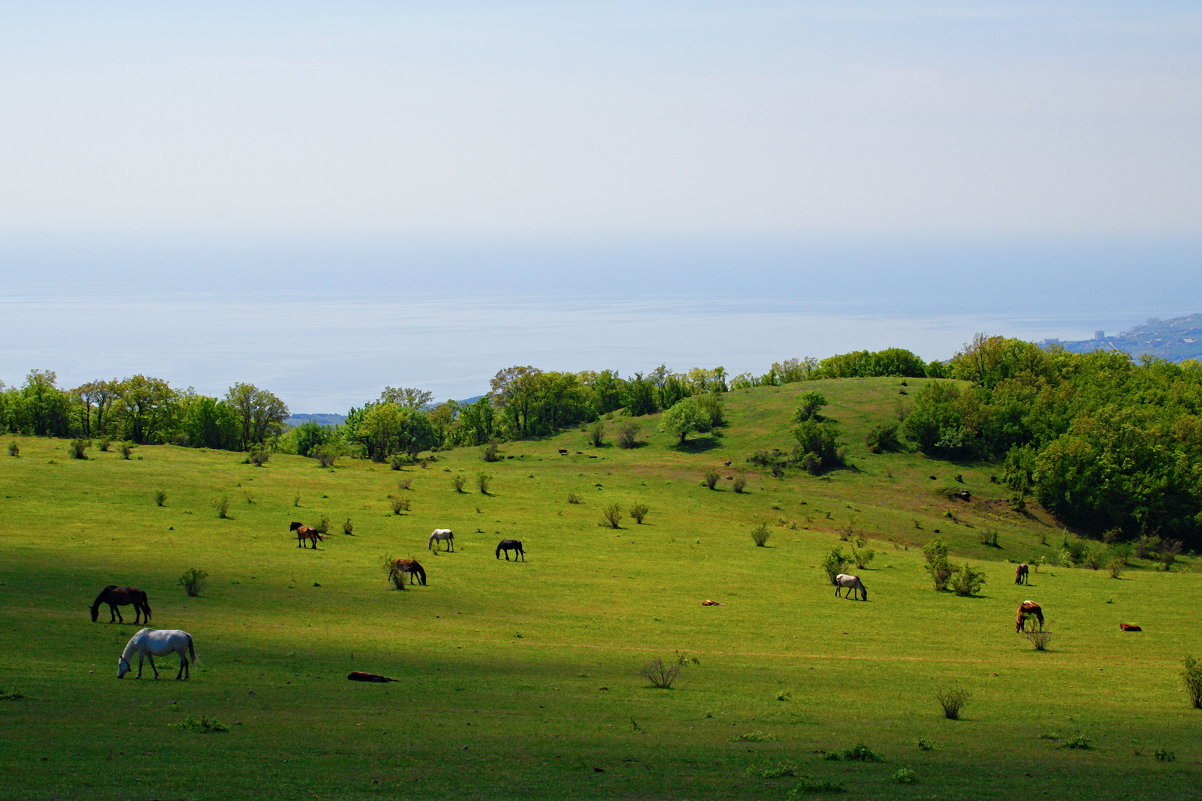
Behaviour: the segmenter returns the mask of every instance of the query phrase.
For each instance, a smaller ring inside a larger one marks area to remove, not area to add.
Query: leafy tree
[[[113,381],[96,380],[83,384],[71,391],[77,400],[77,408],[80,419],[79,428],[84,437],[100,436],[106,433],[106,415],[116,397]]]
[[[314,420],[307,420],[294,428],[289,433],[294,444],[296,454],[303,456],[313,455],[314,450],[323,445],[333,437],[333,429]]]
[[[940,539],[932,539],[925,544],[922,550],[925,561],[925,569],[932,578],[936,591],[946,590],[951,579],[954,569],[949,560],[949,546]]]
[[[239,446],[239,435],[238,422],[233,411],[227,404],[212,397],[190,394],[185,394],[180,397],[179,426],[189,446],[233,450]]]
[[[273,393],[248,384],[237,383],[227,391],[225,400],[234,414],[238,427],[239,447],[246,450],[252,445],[265,442],[270,436],[277,435],[282,429],[284,419],[288,417],[288,407]]]
[[[179,396],[163,379],[137,375],[117,382],[114,387],[116,398],[112,412],[112,418],[122,437],[138,444],[158,441],[174,427]]]
[[[641,416],[654,413],[658,410],[656,403],[656,387],[652,380],[644,377],[641,373],[636,373],[633,378],[625,382],[622,393],[622,404],[630,416]]]
[[[660,431],[678,436],[680,444],[684,444],[688,435],[694,431],[703,432],[711,430],[710,417],[701,407],[694,397],[686,397],[676,403],[663,413],[659,427]]]
[[[809,391],[800,395],[798,407],[792,418],[794,422],[804,422],[813,419],[821,420],[819,410],[828,404],[826,397],[818,391]]]
[[[57,376],[54,371],[33,369],[28,373],[25,384],[17,395],[10,413],[14,423],[13,428],[27,433],[63,437],[70,432],[69,395],[57,387]]]
[[[816,475],[825,471],[844,464],[844,458],[838,446],[838,425],[833,421],[819,421],[812,418],[798,424],[793,430],[793,434],[798,443],[795,454],[800,465],[809,472]]]
[[[383,403],[393,403],[401,407],[419,410],[424,410],[431,405],[433,398],[433,393],[426,390],[404,387],[398,389],[387,385],[382,392],[378,402]]]

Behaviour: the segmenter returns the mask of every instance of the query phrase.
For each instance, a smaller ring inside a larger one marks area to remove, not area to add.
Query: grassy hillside
[[[1179,797],[1200,779],[1202,713],[1190,708],[1179,675],[1182,655],[1198,652],[1199,574],[1133,567],[1116,580],[1103,571],[1042,567],[1027,588],[1013,586],[1013,562],[1053,555],[1064,534],[1045,515],[1012,513],[987,469],[933,462],[915,454],[869,455],[862,441],[868,426],[888,418],[923,382],[877,379],[822,382],[829,416],[841,421],[854,470],[773,479],[745,462],[753,450],[790,446],[788,419],[804,386],[747,389],[727,396],[730,425],[719,438],[697,438],[683,452],[643,418],[643,448],[589,447],[583,431],[502,447],[503,461],[485,464],[478,449],[442,453],[424,469],[345,461],[326,471],[311,460],[277,455],[259,469],[234,454],[157,446],[72,460],[63,441],[15,437],[20,457],[0,456],[0,686],[15,699],[0,701],[2,798],[604,798],[785,799],[798,785],[842,784],[850,797],[984,799],[1053,795],[1065,799]],[[174,683],[175,658],[162,658],[163,681],[115,680],[117,656],[136,626],[90,622],[87,606],[109,583],[139,585],[149,593],[154,626],[192,632],[202,662],[188,683]],[[916,546],[937,533],[989,578],[979,598],[933,592]],[[867,603],[835,598],[819,564],[847,532],[869,536],[878,555],[860,574],[871,593]],[[1053,634],[1050,651],[1038,652],[1012,629],[1015,607],[1028,596],[1042,602]],[[420,558],[430,585],[395,591],[380,568],[385,556]],[[638,673],[651,659],[692,658],[671,690],[655,689]],[[288,521],[315,523],[324,515],[332,532],[318,551],[297,549]],[[961,721],[944,720],[934,693],[958,685],[972,694]],[[598,525],[607,504],[650,506],[645,524]],[[826,760],[821,753],[862,744],[883,755],[882,764]],[[430,553],[425,540],[435,526],[456,531],[456,553]],[[527,562],[497,560],[493,549],[503,536],[525,541]],[[190,567],[209,573],[201,596],[188,598],[176,581]],[[386,674],[399,682],[375,685],[345,681],[352,669]],[[181,725],[206,718],[230,727],[227,733],[201,733]],[[749,532],[760,521],[770,525],[767,547],[755,548]],[[890,780],[903,767],[914,771],[915,785]],[[947,488],[970,490],[971,501],[947,500]],[[721,474],[716,490],[701,483],[710,468]],[[997,532],[1000,549],[981,544],[983,531]],[[1144,625],[1139,635],[1119,632],[1119,621]],[[392,498],[407,499],[410,509],[394,515]],[[481,472],[491,477],[487,495],[476,486]],[[1091,748],[1063,747],[1081,736]],[[228,520],[213,506],[228,499]]]

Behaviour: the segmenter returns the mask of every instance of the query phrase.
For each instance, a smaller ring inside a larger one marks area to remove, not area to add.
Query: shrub
[[[567,496],[567,502],[570,504],[581,504],[582,500],[581,496],[573,492],[569,492]]]
[[[402,454],[393,454],[389,460],[390,469],[396,471],[401,471],[409,460]]]
[[[901,449],[901,444],[898,434],[898,426],[894,424],[876,425],[871,428],[866,436],[866,442],[869,452],[876,454],[887,452],[894,452]]]
[[[16,441],[10,441],[8,448],[8,454],[12,457],[19,457],[20,451],[20,447]]]
[[[396,496],[389,496],[390,504],[393,515],[400,515],[404,512],[410,511],[411,503],[410,499]]]
[[[15,701],[24,699],[25,695],[19,690],[0,687],[0,700],[7,701]]]
[[[1093,748],[1092,742],[1082,733],[1078,732],[1077,734],[1066,739],[1059,747],[1067,749],[1090,750]]]
[[[1171,762],[1176,760],[1176,756],[1175,752],[1163,749],[1156,749],[1154,752],[1154,758],[1159,761]]]
[[[838,751],[830,751],[822,753],[825,760],[842,761],[883,762],[884,760],[883,756],[861,743],[849,748]]]
[[[798,767],[795,763],[785,760],[784,761],[764,763],[760,765],[748,767],[745,772],[750,776],[769,779],[798,776]]]
[[[730,742],[774,742],[777,740],[776,736],[771,734],[760,731],[753,731],[734,735],[732,735]]]
[[[753,541],[757,547],[764,547],[770,536],[770,531],[766,523],[761,522],[752,529],[751,534]]]
[[[1119,579],[1126,565],[1126,560],[1118,556],[1112,556],[1106,565],[1110,578]]]
[[[247,462],[252,463],[256,466],[261,467],[270,459],[270,453],[267,447],[261,443],[253,446],[247,451]]]
[[[486,462],[495,462],[500,461],[502,457],[499,452],[499,448],[496,442],[489,442],[482,450],[481,458]]]
[[[1024,635],[1032,644],[1035,650],[1040,651],[1047,651],[1052,635],[1050,631],[1044,630],[1037,631],[1025,632]]]
[[[327,535],[329,532],[329,521],[328,516],[322,515],[315,527],[318,532],[323,535]]]
[[[620,528],[620,521],[623,515],[620,506],[616,503],[612,503],[602,510],[602,520],[598,525],[607,526],[616,529]]]
[[[215,719],[205,716],[196,717],[188,716],[183,721],[169,725],[174,728],[181,728],[190,731],[200,733],[221,733],[229,731],[229,727]]]
[[[917,783],[918,780],[914,771],[908,768],[900,768],[892,774],[890,780],[895,783],[902,784],[910,784]]]
[[[741,476],[734,478],[733,485],[733,492],[742,494],[746,486],[746,479]]]
[[[599,420],[591,424],[587,430],[588,440],[591,445],[595,447],[600,447],[604,446],[605,425],[603,421]]]
[[[617,434],[617,441],[620,448],[627,449],[637,448],[640,443],[639,436],[641,432],[639,426],[634,423],[627,423],[619,428]]]
[[[827,575],[831,585],[836,585],[836,576],[841,573],[851,564],[851,560],[837,548],[833,548],[827,555],[822,566]]]
[[[927,751],[933,750],[934,748],[933,744],[925,737],[919,737],[917,743],[920,750]]]
[[[347,518],[342,525],[342,531],[344,535],[353,535],[353,529],[354,531],[353,523],[351,518]]]
[[[677,679],[689,660],[684,654],[678,652],[675,659],[665,663],[663,659],[658,656],[643,666],[639,674],[646,678],[655,687],[661,689],[671,689],[673,683]]]
[[[956,568],[950,580],[951,587],[957,595],[966,597],[978,594],[986,579],[983,571],[975,569],[969,565],[965,564]]]
[[[477,487],[480,493],[484,495],[488,495],[491,481],[491,476],[484,473],[477,474],[476,481]]]
[[[332,467],[338,457],[342,455],[342,451],[340,447],[336,442],[331,441],[322,444],[310,450],[310,455],[316,459],[321,467],[325,468]]]
[[[939,591],[946,590],[953,572],[953,568],[948,558],[949,546],[941,540],[933,538],[923,546],[923,553],[925,560],[925,568],[933,580],[935,589]]]
[[[1183,668],[1182,676],[1191,699],[1192,707],[1202,709],[1202,664],[1192,656],[1186,656],[1183,660]]]
[[[996,530],[988,529],[984,529],[979,534],[980,541],[983,546],[995,548],[1000,548],[999,538],[999,534]]]
[[[128,460],[131,458],[132,451],[134,446],[131,443],[123,442],[119,449],[122,455],[123,459]]]
[[[186,594],[190,597],[195,597],[200,595],[206,584],[206,580],[208,576],[207,572],[195,568],[191,568],[178,578],[178,582],[185,590]]]
[[[875,550],[866,547],[868,541],[862,536],[856,538],[853,544],[851,555],[851,559],[857,568],[863,569],[867,568],[875,556]]]
[[[384,556],[382,566],[384,570],[395,589],[402,591],[406,590],[405,583],[405,573],[397,568],[395,561],[392,556]]]
[[[846,788],[842,785],[832,780],[807,776],[798,777],[802,780],[791,790],[787,796],[788,801],[796,801],[802,794],[817,793],[827,793],[844,792]]]
[[[164,507],[167,494],[164,490],[160,489],[154,492],[154,499],[156,506]]]
[[[103,438],[99,443],[97,447],[102,452],[109,452],[111,445],[111,441],[107,438]]]
[[[940,690],[934,694],[943,711],[945,719],[956,720],[960,719],[963,708],[972,696],[968,691],[960,687],[953,687]]]
[[[713,490],[716,486],[720,477],[720,476],[716,471],[710,470],[704,474],[703,480],[708,489]]]
[[[86,451],[91,444],[88,440],[80,439],[74,439],[68,445],[68,451],[70,458],[84,460],[88,458]]]
[[[229,512],[230,502],[227,496],[222,496],[221,498],[213,502],[213,507],[215,510],[219,519],[229,519]]]
[[[466,480],[464,476],[460,474],[455,474],[452,478],[452,485],[456,493],[463,493]]]
[[[642,524],[649,511],[649,506],[643,503],[636,503],[631,505],[629,512],[631,518],[635,520],[636,524]]]
[[[397,489],[403,491],[407,491],[411,489],[412,485],[412,478],[406,477],[404,478],[397,479],[396,484]]]

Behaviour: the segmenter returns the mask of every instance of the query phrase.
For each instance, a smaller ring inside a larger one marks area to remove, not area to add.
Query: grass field
[[[842,423],[854,470],[774,479],[745,462],[754,449],[789,446],[788,418],[804,386],[744,390],[726,396],[730,427],[681,451],[646,419],[643,448],[589,447],[584,432],[502,446],[503,461],[485,464],[478,449],[440,453],[428,466],[402,469],[344,459],[328,470],[307,459],[276,455],[260,469],[233,453],[157,446],[70,459],[65,441],[17,437],[20,457],[0,456],[0,708],[0,796],[6,799],[443,798],[470,799],[781,799],[828,795],[835,784],[851,799],[1190,798],[1202,777],[1202,711],[1192,709],[1180,677],[1182,656],[1201,655],[1202,583],[1188,558],[1169,574],[1135,562],[1118,580],[1103,571],[1042,565],[1026,588],[1013,585],[1014,562],[1052,558],[1065,534],[1044,513],[1015,514],[986,467],[932,462],[912,453],[869,455],[862,436],[922,382],[875,379],[823,382],[828,414]],[[117,657],[136,626],[90,622],[88,605],[109,583],[139,585],[149,593],[155,627],[190,630],[201,660],[189,682],[174,682],[175,657],[161,659],[162,680],[115,680]],[[917,546],[936,535],[988,576],[980,598],[933,592]],[[868,536],[877,556],[859,574],[871,592],[867,603],[835,598],[819,564],[848,534]],[[1053,638],[1043,653],[1013,631],[1015,607],[1028,596],[1042,603]],[[429,574],[429,586],[393,590],[382,567],[385,556],[419,558]],[[645,663],[689,659],[672,690],[655,689],[639,674]],[[325,516],[331,533],[317,551],[297,549],[288,521],[315,523]],[[641,526],[625,515],[618,530],[599,525],[604,507],[642,502],[651,509]],[[934,695],[955,686],[971,693],[962,720],[946,720]],[[431,554],[425,539],[436,526],[455,530],[457,552]],[[497,560],[493,549],[503,536],[525,541],[527,562]],[[177,580],[190,567],[208,572],[207,588],[188,598]],[[823,758],[860,743],[883,757],[882,763]],[[345,681],[353,669],[399,678],[385,685]],[[763,521],[771,532],[766,547],[755,547],[750,530]],[[947,500],[947,487],[968,488],[972,501]],[[701,479],[711,468],[721,475],[713,491]],[[1120,621],[1143,625],[1141,634],[1119,632]],[[409,511],[392,512],[392,497],[409,500]],[[998,548],[980,543],[985,531],[998,533]],[[477,489],[481,472],[490,476],[488,495]],[[206,720],[229,730],[200,732]]]

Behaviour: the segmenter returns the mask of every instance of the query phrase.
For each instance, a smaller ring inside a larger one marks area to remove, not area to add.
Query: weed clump
[[[167,495],[165,491],[161,489],[155,491],[154,496],[153,495],[156,506],[163,507],[165,503]]]
[[[800,777],[801,782],[792,789],[787,796],[788,801],[795,801],[806,794],[819,793],[832,793],[843,792],[847,789],[841,784],[830,779],[818,778],[807,775]]]
[[[917,783],[918,780],[914,771],[909,768],[901,768],[892,774],[890,781],[900,784],[910,784]]]
[[[195,568],[191,568],[178,578],[178,582],[185,590],[186,594],[190,597],[196,597],[200,595],[206,585],[206,580],[208,576],[207,572]]]
[[[861,743],[849,748],[836,751],[828,751],[823,753],[823,759],[834,761],[884,762],[883,756]]]
[[[752,529],[751,534],[753,541],[757,547],[765,547],[771,533],[766,523],[761,522]]]
[[[953,687],[940,690],[934,694],[943,711],[945,719],[956,720],[961,718],[962,710],[971,697],[971,693],[960,687]]]
[[[777,740],[776,736],[771,734],[760,731],[745,732],[747,733],[737,734],[731,737],[731,742],[774,742]]]
[[[1050,631],[1044,630],[1025,632],[1024,636],[1029,640],[1036,651],[1047,651],[1052,635]]]
[[[620,522],[623,516],[620,506],[616,503],[613,503],[602,510],[602,519],[599,525],[616,529],[620,528]]]
[[[629,512],[631,518],[635,520],[636,524],[643,524],[645,518],[649,511],[649,506],[643,503],[636,503],[631,505]]]
[[[207,716],[193,717],[195,716],[188,716],[182,721],[169,725],[174,728],[179,728],[198,733],[223,733],[229,731],[229,727],[215,719]]]
[[[690,663],[698,664],[698,660],[688,658],[685,654],[677,652],[675,659],[666,662],[658,656],[645,664],[639,673],[650,682],[653,687],[661,689],[670,689],[686,665]]]
[[[745,772],[749,776],[769,779],[798,776],[798,765],[790,761],[784,760],[776,762],[770,762],[748,767]]]
[[[1197,659],[1191,656],[1186,656],[1183,660],[1184,669],[1181,674],[1191,699],[1192,707],[1202,709],[1202,666]]]

